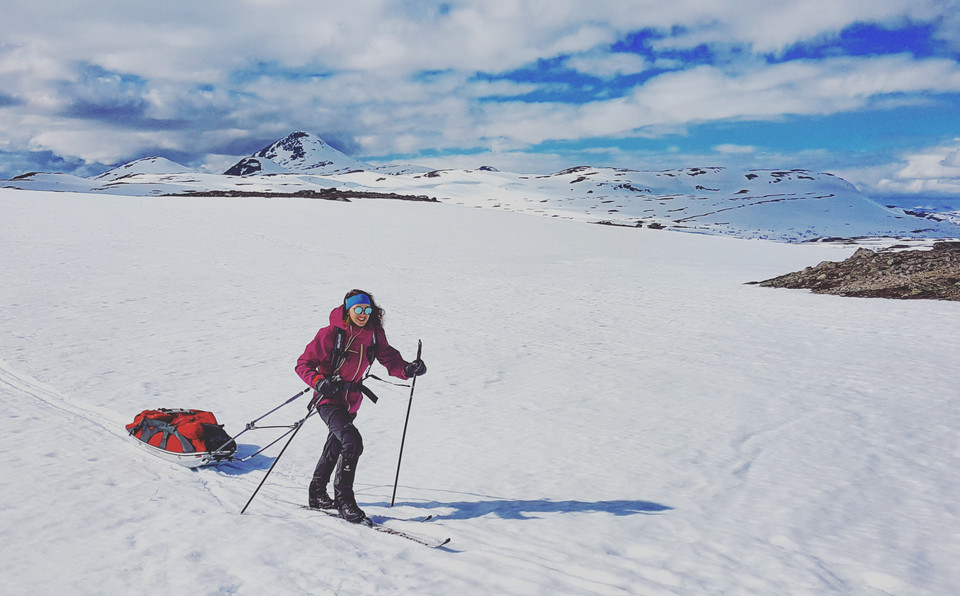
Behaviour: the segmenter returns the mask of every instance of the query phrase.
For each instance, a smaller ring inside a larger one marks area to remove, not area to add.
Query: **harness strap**
[[[331,362],[333,374],[336,374],[346,361],[347,354],[346,345],[346,330],[336,326],[335,330],[334,347]],[[376,330],[374,330],[371,345],[367,352],[368,365],[372,365],[376,357],[378,343]]]
[[[191,441],[185,437],[178,431],[174,425],[160,420],[154,419],[144,418],[141,422],[139,426],[130,429],[129,434],[134,435],[138,430],[141,433],[139,439],[147,444],[155,435],[160,434],[161,438],[158,446],[160,449],[167,450],[167,444],[170,437],[175,437],[181,445],[181,449],[183,453],[195,453],[196,449]]]
[[[343,387],[347,392],[358,391],[375,403],[379,400],[378,396],[361,382],[343,382]]]
[[[332,374],[335,375],[346,361],[346,353],[345,342],[346,334],[344,330],[338,327],[335,330],[334,347],[331,359],[331,366]]]
[[[345,363],[347,358],[346,339],[346,331],[339,327],[335,327],[334,347],[331,359],[331,368],[335,376]],[[347,392],[356,391],[360,392],[375,404],[379,399],[373,391],[363,385],[362,381],[354,382],[341,381],[340,384],[343,390]],[[368,369],[373,363],[376,357],[377,347],[377,334],[375,329],[374,331],[371,345],[367,351]],[[318,400],[318,395],[314,392],[314,398],[311,402],[311,408]]]
[[[371,378],[378,381],[388,384],[400,387],[410,387],[409,384],[393,382],[379,377],[376,375],[368,373],[364,379]]]

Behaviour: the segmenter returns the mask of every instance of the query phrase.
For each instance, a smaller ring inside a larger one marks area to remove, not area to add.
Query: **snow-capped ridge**
[[[11,188],[23,190],[41,190],[55,192],[91,192],[91,179],[60,173],[38,172],[28,172],[2,183],[2,188]]]
[[[744,238],[796,242],[874,238],[956,238],[960,236],[957,214],[943,216],[888,208],[864,196],[853,184],[833,174],[805,169],[743,169],[713,166],[650,170],[579,165],[548,174],[520,174],[486,166],[475,169],[441,169],[412,165],[370,165],[349,157],[314,135],[299,130],[238,161],[223,174],[201,174],[164,158],[153,157],[136,160],[91,179],[35,174],[21,176],[5,186],[28,190],[65,190],[138,196],[219,193],[223,196],[261,194],[316,196],[331,188],[357,197],[382,196],[430,197],[441,202],[588,222],[639,228],[667,229]]]
[[[373,171],[384,174],[392,175],[415,174],[421,174],[433,171],[433,168],[412,164],[383,164],[385,165],[374,166]]]
[[[95,177],[94,180],[105,181],[114,181],[123,178],[139,174],[177,174],[194,173],[194,170],[165,158],[157,156],[152,156],[135,160],[112,169]]]

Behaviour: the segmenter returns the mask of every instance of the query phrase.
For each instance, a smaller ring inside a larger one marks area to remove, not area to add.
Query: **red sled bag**
[[[236,444],[217,421],[213,413],[206,411],[183,409],[162,409],[145,410],[136,416],[133,422],[125,427],[130,435],[154,454],[189,467],[195,467],[230,459],[236,451]]]

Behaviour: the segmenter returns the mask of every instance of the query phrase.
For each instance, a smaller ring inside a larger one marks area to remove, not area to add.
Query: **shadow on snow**
[[[638,500],[618,500],[589,502],[568,500],[564,501],[555,501],[547,499],[535,500],[511,500],[497,499],[495,500],[448,502],[397,502],[397,506],[406,506],[422,509],[451,509],[455,511],[439,513],[445,519],[470,519],[493,515],[503,519],[519,520],[526,519],[536,519],[536,514],[547,513],[584,513],[603,512],[618,516],[637,515],[651,515],[674,509],[671,507],[653,502]],[[389,502],[369,504],[372,506],[389,507]]]
[[[241,475],[255,471],[266,470],[270,468],[276,458],[271,456],[256,456],[247,461],[234,461],[224,462],[211,466],[221,473],[229,475]],[[238,460],[248,457],[257,452],[260,448],[256,445],[244,444],[239,444],[234,457]]]

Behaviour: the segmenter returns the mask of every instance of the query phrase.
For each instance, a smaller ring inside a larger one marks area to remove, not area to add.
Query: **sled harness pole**
[[[217,454],[233,441],[246,432],[252,430],[271,428],[287,428],[296,429],[298,422],[293,425],[273,426],[256,426],[257,422],[297,399],[313,389],[309,387],[291,397],[278,406],[252,421],[246,424],[244,430],[232,437],[222,445],[212,452],[213,456]],[[255,453],[242,459],[235,461],[245,461],[257,455],[284,437],[288,433],[285,433],[277,439]]]
[[[240,433],[256,428],[255,423],[264,418],[300,397],[314,388],[308,386],[307,388],[299,392],[278,406],[252,421],[247,424],[245,430]]]
[[[406,416],[401,443],[394,488],[390,506],[394,506],[399,478],[400,467],[405,440],[412,404],[412,402],[417,376],[414,376],[411,384],[411,388]],[[418,347],[416,359],[420,361],[422,349],[422,341],[418,339]]]
[[[314,411],[312,409],[305,417],[294,424],[294,428],[290,437],[257,487],[243,508],[240,513],[242,515],[248,507],[265,482],[268,477],[299,430],[303,425],[306,419],[313,415]]]

